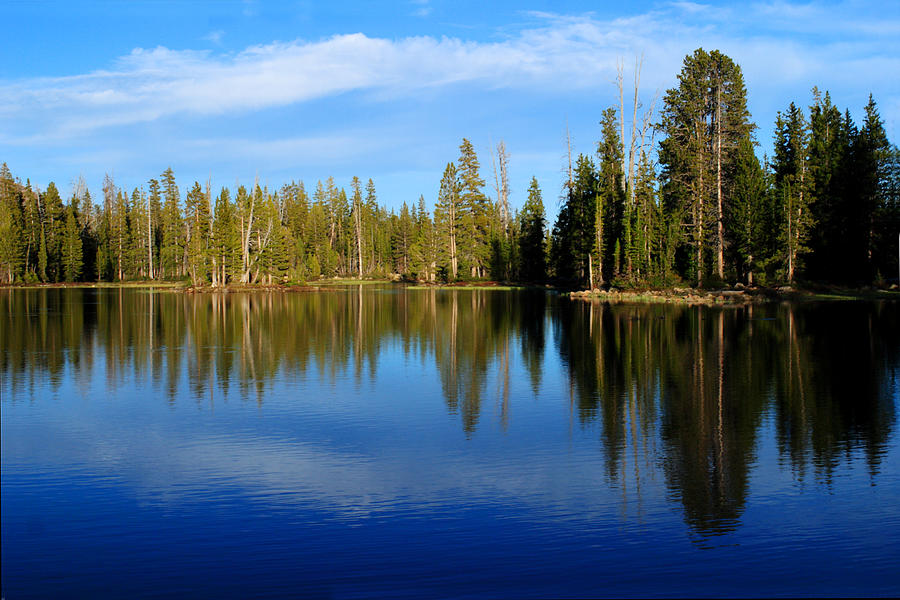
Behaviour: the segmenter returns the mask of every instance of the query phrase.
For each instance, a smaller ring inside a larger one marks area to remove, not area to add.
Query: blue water
[[[900,595],[900,462],[896,409],[900,393],[900,316],[895,305],[851,303],[735,309],[606,306],[505,291],[423,291],[373,288],[222,298],[129,290],[0,290],[2,432],[2,594],[5,599],[40,597],[328,597],[843,596]]]

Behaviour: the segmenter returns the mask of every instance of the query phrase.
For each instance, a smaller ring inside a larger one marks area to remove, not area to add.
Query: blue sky
[[[743,69],[762,153],[770,151],[772,122],[791,101],[807,107],[813,85],[831,92],[834,103],[860,120],[869,92],[875,95],[891,141],[898,142],[900,111],[900,2],[761,2],[736,5],[728,2],[486,2],[427,0],[388,2],[136,1],[45,2],[4,0],[7,27],[0,48],[0,158],[19,176],[42,188],[53,179],[66,196],[80,174],[96,198],[105,172],[130,191],[172,165],[183,193],[194,180],[212,179],[214,188],[252,182],[256,176],[273,188],[292,180],[304,180],[308,189],[329,175],[345,187],[353,175],[374,179],[381,203],[395,207],[423,196],[433,204],[444,165],[456,158],[462,136],[473,141],[488,180],[491,147],[503,139],[509,152],[513,206],[521,206],[532,174],[540,181],[548,208],[555,213],[565,162],[565,131],[568,124],[576,152],[594,152],[602,109],[619,101],[615,80],[617,59],[626,61],[626,86],[630,86],[635,58],[642,54],[641,101],[645,107],[674,84],[684,56],[700,46],[729,54]]]

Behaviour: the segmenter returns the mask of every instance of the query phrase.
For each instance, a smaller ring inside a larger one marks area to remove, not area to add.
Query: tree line
[[[620,103],[603,111],[596,155],[570,156],[558,216],[549,232],[540,186],[533,177],[521,210],[509,207],[508,156],[503,141],[491,153],[492,184],[488,187],[472,142],[463,138],[457,160],[446,164],[431,212],[423,197],[394,211],[379,204],[374,182],[353,177],[347,190],[328,178],[309,193],[302,182],[291,182],[274,191],[258,184],[222,189],[214,196],[209,183],[194,182],[183,199],[171,168],[128,193],[107,174],[98,202],[79,178],[67,203],[53,182],[43,192],[14,177],[5,163],[0,168],[0,282],[44,282],[189,278],[194,285],[302,281],[324,277],[385,277],[398,274],[412,280],[441,281],[484,278],[529,282],[555,281],[580,288],[613,285],[670,285],[685,281],[701,286],[737,282],[768,285],[802,279],[862,284],[897,274],[896,236],[900,230],[900,150],[889,142],[875,102],[870,96],[861,126],[816,89],[807,112],[793,103],[776,117],[773,154],[760,161],[740,66],[722,53],[699,49],[685,58],[676,86],[666,92],[654,123],[655,99],[639,118],[640,63],[636,63],[630,136],[625,127],[624,70],[620,65],[618,80]]]
[[[428,281],[473,278],[544,280],[546,276],[543,265],[544,215],[540,189],[534,179],[525,208],[511,216],[507,205],[491,200],[484,192],[478,159],[470,141],[463,139],[458,161],[447,165],[433,213],[428,210],[423,196],[412,206],[404,203],[398,213],[379,204],[374,182],[352,178],[349,190],[337,186],[332,177],[318,183],[310,196],[302,182],[292,182],[275,191],[259,185],[223,188],[213,197],[209,184],[193,183],[183,201],[171,167],[130,194],[107,175],[103,181],[102,201],[95,202],[83,180],[76,182],[71,198],[65,204],[54,182],[44,192],[14,178],[5,162],[0,169],[0,279],[5,282],[121,281],[138,279],[191,280],[194,284],[271,283],[338,276],[383,277],[395,274]],[[500,190],[508,190],[505,151],[501,142],[497,177]]]

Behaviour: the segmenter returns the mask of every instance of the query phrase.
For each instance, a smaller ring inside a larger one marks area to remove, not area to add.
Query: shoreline
[[[401,281],[386,279],[351,279],[341,278],[289,284],[232,284],[214,287],[210,285],[194,286],[182,281],[79,282],[69,283],[26,283],[0,284],[0,290],[20,289],[156,289],[186,294],[271,292],[290,293],[329,291],[346,286],[393,284],[416,290],[438,289],[475,290],[481,289],[497,291],[539,289],[559,292],[561,296],[576,300],[618,303],[651,304],[655,303],[701,305],[741,305],[772,302],[834,301],[845,300],[900,300],[900,290],[873,287],[853,288],[820,284],[771,287],[747,287],[739,284],[731,288],[707,289],[674,286],[669,288],[568,290],[550,285],[529,284],[489,281],[468,281],[448,283]]]

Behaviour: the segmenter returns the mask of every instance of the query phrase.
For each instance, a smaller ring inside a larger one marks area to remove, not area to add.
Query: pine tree
[[[179,202],[179,193],[172,169],[168,168],[163,172],[161,185],[164,201],[160,217],[161,240],[160,253],[160,278],[165,279],[174,279],[183,275],[183,246],[184,242],[182,217]]]
[[[729,244],[735,257],[735,261],[741,278],[745,278],[748,285],[754,285],[754,272],[759,271],[759,262],[765,258],[765,242],[764,229],[766,225],[765,202],[767,193],[765,175],[749,138],[744,138],[741,143],[735,169],[733,195],[726,217]]]
[[[187,194],[185,204],[186,239],[188,262],[187,267],[193,285],[199,285],[207,280],[209,269],[209,245],[211,213],[208,190],[205,194],[199,183],[195,182],[192,188]]]
[[[267,190],[256,184],[252,202],[255,212],[254,227],[249,230],[250,238],[248,246],[248,258],[245,277],[245,283],[253,283],[259,280],[261,274],[265,276],[267,281],[271,282],[275,260],[272,253],[272,245],[276,237],[280,236],[282,223],[279,218],[276,199]],[[330,247],[328,251],[332,270],[336,264],[335,253]]]
[[[638,278],[651,276],[659,273],[659,265],[662,254],[662,250],[658,243],[659,237],[659,215],[657,199],[656,174],[647,152],[641,152],[638,167],[633,186],[634,193],[631,255],[635,270],[634,275]]]
[[[725,55],[716,50],[710,53],[710,97],[714,106],[710,109],[712,144],[716,182],[714,217],[716,222],[715,250],[716,258],[716,275],[721,282],[725,276],[725,228],[726,212],[735,190],[734,181],[735,165],[740,155],[740,145],[749,139],[755,126],[751,124],[747,106],[746,91],[740,67]]]
[[[62,270],[65,281],[70,282],[78,281],[81,277],[83,265],[82,250],[82,238],[76,210],[76,204],[72,202],[66,212],[65,231],[61,252]]]
[[[610,107],[605,110],[601,122],[601,140],[598,144],[597,153],[599,164],[597,200],[595,204],[594,229],[595,234],[592,246],[595,281],[595,285],[603,285],[607,278],[607,271],[611,266],[620,264],[620,257],[615,255],[614,250],[616,242],[622,240],[624,228],[623,223],[626,205],[623,181],[624,177],[622,146],[616,126],[616,110]],[[617,265],[612,272],[618,275],[619,269]]]
[[[414,223],[407,204],[403,202],[400,214],[396,219],[392,234],[392,252],[393,256],[394,272],[406,275],[410,274],[411,264],[411,247],[413,243],[414,229]]]
[[[26,179],[26,185],[18,186],[19,202],[21,207],[22,225],[22,242],[24,246],[24,274],[27,282],[33,282],[39,279],[37,272],[38,267],[40,246],[42,234],[42,212],[39,200],[41,196],[32,189],[30,180]]]
[[[858,200],[855,211],[859,244],[857,251],[859,270],[866,282],[870,282],[875,278],[876,272],[875,254],[879,239],[885,237],[883,222],[878,222],[879,209],[885,205],[883,192],[885,176],[888,169],[891,147],[886,135],[883,123],[871,93],[866,106],[864,120],[859,132],[856,150],[857,176],[856,176]]]
[[[363,241],[364,259],[367,263],[367,267],[364,267],[364,272],[372,273],[378,268],[377,243],[377,238],[379,211],[375,186],[373,181],[370,177],[367,182],[365,203],[360,210],[364,235]]]
[[[329,251],[327,211],[326,207],[327,197],[322,182],[318,180],[316,189],[313,195],[313,203],[309,214],[307,247],[306,254],[308,258],[306,268],[311,278],[318,278],[322,273],[322,266],[320,257],[325,257]]]
[[[223,188],[217,197],[215,206],[213,223],[211,235],[212,239],[211,265],[212,269],[212,285],[217,286],[225,285],[228,281],[240,276],[241,256],[240,236],[235,223],[234,208],[230,200],[230,194],[228,188]]]
[[[358,277],[363,278],[363,214],[363,205],[360,179],[354,175],[351,182],[352,198],[351,216],[353,221],[355,246],[355,253],[357,265],[357,271]]]
[[[415,216],[415,238],[412,250],[413,262],[413,271],[419,279],[427,281],[434,281],[436,274],[436,267],[438,259],[438,238],[434,224],[425,206],[424,196],[420,195]]]
[[[829,92],[822,98],[817,88],[813,88],[814,103],[810,108],[810,126],[808,167],[812,194],[816,202],[810,207],[817,223],[815,230],[811,232],[810,245],[809,274],[818,279],[831,280],[840,279],[843,271],[845,231],[848,224],[844,222],[846,198],[843,188],[844,182],[842,175],[850,158],[850,139],[839,110],[832,104]]]
[[[162,208],[159,182],[155,179],[151,178],[148,183],[148,189],[149,193],[148,198],[149,222],[150,231],[149,235],[150,247],[148,250],[149,272],[149,277],[152,279],[158,278],[160,271],[160,251],[162,244],[162,230],[161,226],[162,218]]]
[[[82,254],[82,262],[81,279],[87,281],[97,280],[98,244],[97,224],[99,220],[90,192],[83,178],[79,176],[74,186],[73,195],[69,204],[74,208],[75,214],[78,218],[79,234],[81,240]]]
[[[304,278],[302,270],[306,244],[305,240],[309,209],[309,199],[306,193],[304,184],[301,180],[299,183],[293,182],[282,189],[282,200],[284,207],[283,220],[290,233],[289,243],[292,245],[289,254],[290,260],[289,277],[295,280]]]
[[[42,228],[40,234],[38,258],[38,276],[42,282],[47,282],[48,278],[47,274],[48,268],[48,255],[45,230]]]
[[[50,182],[42,198],[42,203],[44,211],[44,233],[46,237],[46,251],[48,256],[47,275],[49,281],[57,282],[63,279],[61,268],[61,249],[65,235],[66,219],[66,209],[64,205],[54,182]]]
[[[143,190],[134,187],[131,197],[129,220],[128,260],[130,276],[144,278],[149,276],[149,253],[150,231],[149,233],[150,221],[146,198]]]
[[[533,176],[528,191],[528,197],[519,216],[520,226],[519,249],[520,266],[519,271],[521,279],[525,281],[540,282],[546,280],[545,235],[546,220],[541,191],[537,179]]]
[[[808,126],[801,110],[792,102],[785,114],[778,113],[775,130],[775,152],[773,162],[775,193],[781,212],[780,242],[781,254],[784,260],[784,278],[789,282],[793,282],[797,274],[802,269],[801,257],[808,249],[807,244],[814,222],[810,207],[812,200],[810,191],[811,181],[808,175]]]
[[[267,278],[268,284],[271,285],[276,281],[281,282],[286,275],[291,266],[290,253],[292,247],[290,230],[285,226],[277,222],[273,225],[272,239],[267,250],[265,270]]]
[[[330,230],[331,263],[336,274],[344,276],[349,275],[349,258],[351,250],[352,230],[350,216],[350,208],[345,189],[336,187],[333,178],[329,177],[326,183],[327,189],[329,213],[331,221]]]
[[[125,278],[128,229],[128,214],[127,198],[115,184],[111,175],[105,174],[103,186],[104,196],[104,204],[101,222],[101,248],[104,258],[102,272],[102,278],[120,280]]]
[[[441,181],[439,194],[434,213],[435,226],[441,241],[440,245],[443,251],[442,261],[449,269],[449,274],[455,281],[458,277],[460,256],[458,245],[466,222],[468,213],[460,198],[460,187],[457,177],[456,166],[452,163],[448,163],[446,167]]]
[[[572,182],[566,186],[566,201],[559,214],[553,232],[552,257],[556,278],[580,286],[592,284],[592,260],[591,255],[596,243],[596,208],[599,185],[596,169],[592,159],[580,154],[577,160]]]
[[[679,78],[679,86],[667,91],[659,127],[666,137],[660,144],[659,160],[662,167],[662,187],[666,212],[680,225],[680,237],[685,246],[681,254],[685,270],[693,273],[698,285],[702,285],[711,265],[717,278],[724,278],[725,232],[724,220],[733,187],[732,180],[737,153],[741,140],[749,137],[753,129],[746,106],[746,93],[740,68],[731,59],[717,51],[709,53],[699,49],[685,59]]]
[[[459,147],[460,155],[457,161],[458,191],[459,202],[462,207],[463,226],[466,231],[459,249],[460,253],[470,270],[472,278],[481,277],[486,273],[489,260],[490,248],[491,208],[490,201],[482,191],[485,183],[479,174],[480,166],[474,148],[468,139],[463,138]]]

